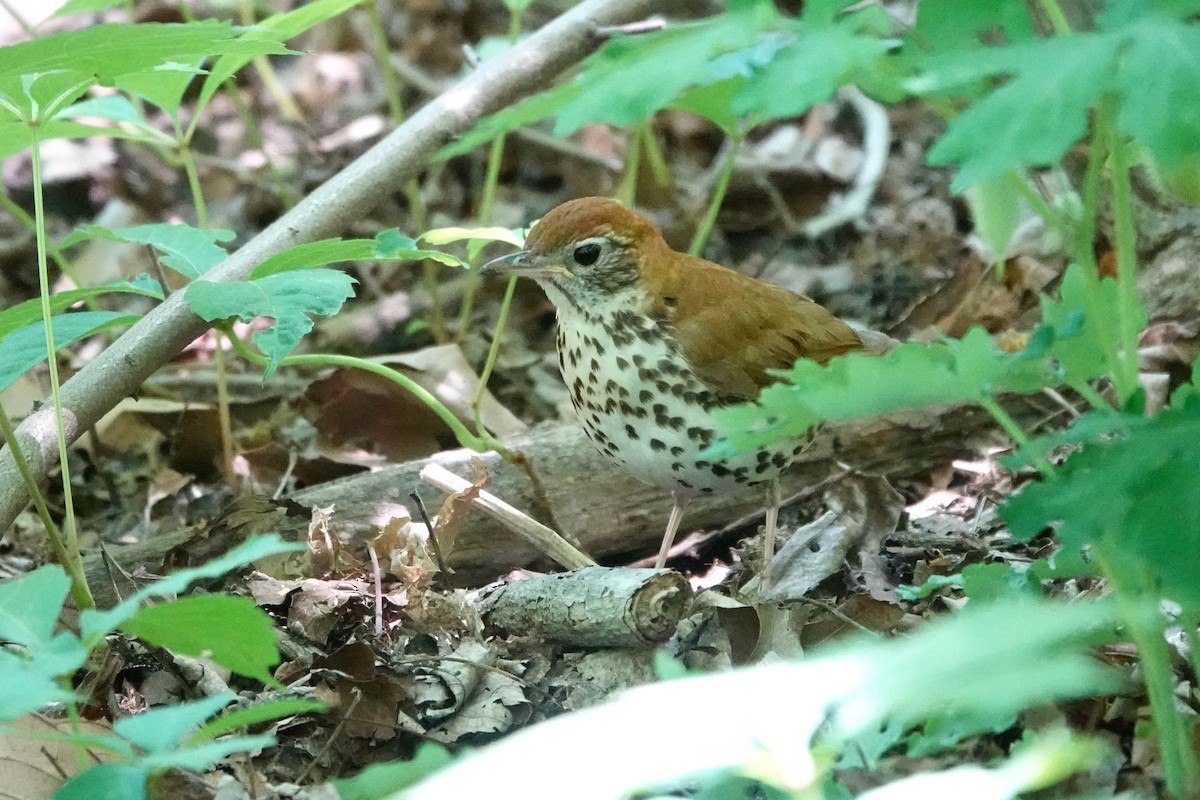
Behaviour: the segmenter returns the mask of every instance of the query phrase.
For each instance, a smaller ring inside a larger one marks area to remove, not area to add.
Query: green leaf
[[[258,41],[266,43],[266,48],[285,41],[306,31],[312,27],[360,4],[363,0],[312,0],[290,11],[275,14],[260,21],[241,35],[240,41],[247,43]],[[240,69],[252,60],[255,54],[250,50],[220,56],[211,67],[209,74],[202,87],[197,102],[199,108],[203,108],[219,88]]]
[[[38,658],[25,658],[7,650],[0,648],[0,673],[5,677],[0,683],[0,720],[12,720],[41,709],[51,703],[72,700],[71,692],[63,688],[59,680],[60,672],[50,668]]]
[[[194,312],[208,321],[236,317],[248,322],[260,316],[273,318],[276,324],[253,335],[253,341],[270,360],[263,376],[267,379],[313,325],[309,315],[332,315],[340,309],[344,301],[353,295],[354,279],[342,272],[324,269],[278,272],[246,282],[220,283],[198,280],[187,286],[185,297]]]
[[[922,0],[917,9],[916,23],[907,36],[916,46],[934,52],[949,52],[957,50],[977,51],[995,32],[1000,31],[1010,43],[1030,39],[1033,33],[1030,15],[1023,4],[990,0]]]
[[[945,134],[929,151],[928,162],[935,165],[956,164],[960,166],[951,186],[955,192],[1024,167],[1052,165],[1085,134],[1090,107],[1113,86],[1114,62],[1122,40],[1115,35],[1084,33],[1018,45],[1001,54],[983,52],[957,57],[959,61],[972,57],[981,70],[993,65],[1000,74],[1012,68],[1012,77],[995,90],[970,105],[948,124]]]
[[[30,116],[36,111],[39,117],[55,113],[64,105],[60,96],[65,85],[78,84],[84,88],[95,83],[111,86],[118,77],[153,70],[164,63],[193,62],[204,56],[244,49],[237,39],[241,32],[227,22],[211,19],[187,24],[144,23],[133,25],[107,24],[58,33],[0,48],[0,93]],[[55,73],[51,83],[43,83],[44,78],[27,91],[25,76],[48,74]]]
[[[215,243],[234,240],[235,234],[231,231],[220,229],[201,229],[182,223],[156,223],[137,226],[113,229],[98,225],[85,225],[75,229],[61,244],[64,248],[90,238],[98,238],[131,243],[150,245],[160,252],[163,265],[171,268],[190,279],[195,279],[228,257],[228,252]]]
[[[279,663],[274,626],[270,618],[248,598],[215,594],[211,595],[182,597],[170,602],[142,608],[120,625],[121,629],[153,645],[186,655],[205,656],[236,673],[272,684],[271,668]]]
[[[869,71],[890,46],[879,39],[859,35],[848,27],[840,26],[822,29],[797,28],[795,36],[769,62],[750,77],[734,99],[731,109],[736,115],[753,114],[756,118],[777,119],[799,115],[816,104],[828,101],[840,86],[854,82],[860,74]]]
[[[412,238],[402,235],[396,228],[380,232],[374,239],[360,239],[346,240],[335,238],[297,245],[268,258],[255,267],[250,278],[255,279],[285,271],[315,267],[350,261],[379,261],[432,259],[453,266],[461,265],[461,260],[438,251],[420,248]]]
[[[176,749],[170,749],[151,754],[141,759],[141,763],[156,770],[171,768],[190,770],[205,770],[210,768],[216,763],[235,753],[260,751],[274,746],[276,742],[275,736],[265,735],[255,736],[231,736],[198,745]]]
[[[161,287],[156,280],[143,273],[132,281],[123,280],[100,286],[61,291],[52,295],[50,299],[51,314],[64,311],[86,299],[112,293],[118,294],[123,293],[136,294],[160,300],[163,298]],[[35,323],[40,323],[42,316],[41,299],[35,298],[0,311],[0,340],[14,331]]]
[[[1200,106],[1184,98],[1194,98],[1200,86],[1200,27],[1177,20],[1150,18],[1126,29],[1128,41],[1119,63],[1118,82],[1123,95],[1117,121],[1121,130],[1147,148],[1165,168],[1172,169],[1200,155]]]
[[[8,333],[0,341],[0,390],[7,388],[22,375],[47,358],[46,349],[45,329],[41,321]],[[84,311],[51,317],[56,346],[61,349],[79,340],[112,328],[129,325],[137,320],[139,316],[105,311]]]
[[[151,771],[145,766],[115,763],[106,763],[97,765],[70,779],[54,792],[53,800],[146,800],[148,796],[146,786]]]
[[[52,16],[59,17],[75,13],[83,13],[99,11],[118,6],[123,4],[123,0],[69,0],[65,4],[58,8]]]
[[[1047,359],[999,352],[984,329],[974,327],[961,339],[926,346],[915,343],[903,344],[883,357],[856,353],[833,359],[825,366],[803,358],[790,370],[779,372],[783,380],[762,390],[757,404],[741,404],[713,411],[713,417],[727,434],[730,443],[739,450],[751,449],[782,439],[802,436],[816,421],[850,419],[936,403],[974,401],[1000,391],[1031,393],[1056,382],[1056,374]],[[737,451],[719,443],[708,450],[709,455],[724,457]]]
[[[993,255],[996,266],[1002,266],[1005,260],[1019,221],[1022,202],[1015,183],[1022,180],[1018,175],[1008,174],[979,183],[967,196],[976,230]]]
[[[123,91],[141,98],[163,110],[178,123],[178,113],[184,95],[188,88],[197,77],[207,73],[201,66],[204,58],[198,57],[185,63],[175,62],[168,62],[158,65],[152,69],[119,76],[114,81],[114,86]]]
[[[114,732],[146,752],[152,754],[176,749],[187,735],[235,699],[235,695],[228,690],[200,700],[168,706],[156,706],[133,716],[118,718],[113,725]]]
[[[94,646],[104,636],[119,626],[133,615],[146,598],[182,594],[195,580],[218,577],[229,571],[271,555],[306,550],[307,544],[285,542],[276,535],[253,537],[221,556],[198,567],[177,571],[153,583],[147,585],[111,609],[105,610],[88,609],[80,614],[80,634],[88,644]]]
[[[54,634],[54,629],[63,604],[70,590],[70,580],[62,568],[56,565],[47,565],[24,575],[0,583],[0,640],[36,651],[50,642]]]
[[[391,795],[414,784],[442,768],[453,760],[453,756],[443,746],[430,742],[423,742],[418,747],[412,759],[405,761],[397,761],[369,766],[355,777],[331,780],[341,800],[373,800]]]
[[[1000,511],[1016,538],[1027,539],[1054,525],[1067,553],[1080,554],[1096,549],[1108,554],[1119,554],[1127,570],[1153,577],[1164,596],[1181,604],[1192,619],[1200,612],[1200,584],[1195,580],[1200,571],[1200,505],[1187,500],[1200,495],[1200,451],[1194,445],[1200,435],[1200,395],[1183,394],[1178,403],[1151,418],[1129,413],[1118,415],[1127,432],[1114,431],[1112,412],[1100,415],[1104,432],[1083,443],[1056,472],[1056,480],[1029,484],[1003,504]]]
[[[245,707],[231,710],[208,722],[188,739],[189,745],[201,743],[241,728],[290,717],[313,713],[320,713],[327,710],[327,706],[318,700],[298,697],[285,697],[258,703]]]

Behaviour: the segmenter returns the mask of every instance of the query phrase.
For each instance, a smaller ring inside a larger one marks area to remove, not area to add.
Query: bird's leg
[[[684,512],[692,495],[683,493],[677,490],[672,490],[673,505],[661,546],[655,564],[656,570],[664,567],[670,550],[673,544],[683,517]]]
[[[780,487],[778,480],[772,480],[766,486],[766,500],[767,504],[763,545],[763,564],[761,576],[762,586],[766,588],[768,574],[775,552],[775,544],[778,522],[778,514],[781,503]]]

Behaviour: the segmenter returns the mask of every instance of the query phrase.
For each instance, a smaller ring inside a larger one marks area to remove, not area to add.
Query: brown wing
[[[761,388],[778,380],[766,370],[790,368],[801,357],[824,363],[834,356],[864,348],[863,342],[854,330],[811,299],[748,277],[704,260],[670,251],[672,258],[655,260],[670,267],[644,273],[662,307],[649,310],[654,315],[667,315],[673,322],[686,358],[700,378],[722,396],[753,398]]]

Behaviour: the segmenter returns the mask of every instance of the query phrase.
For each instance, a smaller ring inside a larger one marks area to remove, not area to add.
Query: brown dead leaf
[[[457,534],[472,513],[471,501],[477,499],[488,480],[486,469],[479,460],[472,458],[471,464],[476,476],[475,482],[466,490],[450,494],[443,503],[438,513],[434,534],[437,538],[437,544],[444,558],[448,558],[454,551]]]

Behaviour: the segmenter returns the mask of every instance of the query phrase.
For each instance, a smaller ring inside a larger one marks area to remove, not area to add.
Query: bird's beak
[[[526,249],[494,259],[484,264],[479,271],[481,275],[493,274],[536,278],[557,275],[569,278],[575,278],[574,274],[562,266],[550,265],[538,265],[532,253]]]

